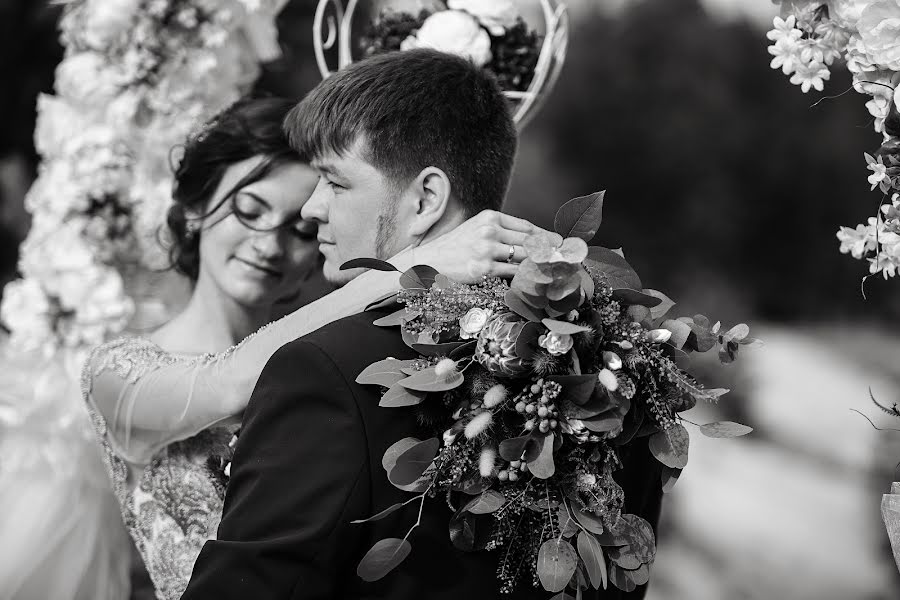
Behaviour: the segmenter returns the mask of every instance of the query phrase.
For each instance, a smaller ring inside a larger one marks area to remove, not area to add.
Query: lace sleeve
[[[167,353],[146,339],[118,340],[98,347],[85,365],[83,380],[85,395],[91,409],[102,421],[102,434],[115,453],[133,466],[147,464],[160,449],[173,442],[188,438],[211,426],[239,415],[246,406],[260,373],[271,356],[285,343],[309,333],[331,322],[362,311],[369,304],[397,290],[399,274],[372,271],[364,274],[343,287],[263,328],[234,347],[220,354],[186,358]]]

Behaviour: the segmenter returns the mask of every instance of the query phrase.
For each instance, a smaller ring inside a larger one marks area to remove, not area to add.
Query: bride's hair
[[[169,255],[172,268],[194,280],[198,277],[200,261],[199,246],[199,225],[204,218],[217,210],[242,188],[263,178],[279,165],[301,159],[290,147],[282,128],[282,122],[295,103],[281,98],[246,98],[238,101],[208,121],[185,141],[180,161],[174,167],[173,203],[168,212],[166,221],[169,231]],[[263,156],[263,160],[239,181],[212,206],[211,200],[229,166],[256,156]]]

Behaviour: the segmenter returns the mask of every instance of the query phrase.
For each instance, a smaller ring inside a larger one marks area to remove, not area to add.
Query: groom
[[[447,530],[451,512],[442,497],[426,500],[420,525],[411,536],[412,554],[396,569],[377,582],[366,583],[356,575],[356,564],[377,540],[403,535],[419,513],[413,504],[373,523],[353,524],[411,496],[390,485],[381,462],[386,448],[403,437],[427,438],[434,434],[418,421],[415,408],[379,408],[379,389],[354,383],[356,376],[369,364],[389,356],[401,359],[415,358],[395,329],[372,326],[372,322],[395,308],[348,317],[282,347],[268,362],[252,395],[235,455],[218,539],[205,543],[183,599],[432,599],[477,600],[498,597],[497,552],[462,553],[453,547]],[[335,283],[344,284],[353,276],[338,267],[353,257],[389,257],[410,244],[445,233],[482,209],[500,209],[514,162],[517,136],[503,97],[491,76],[462,59],[424,49],[381,55],[352,65],[324,81],[289,114],[285,126],[294,148],[321,172],[320,184],[303,209],[304,218],[318,220],[325,275]],[[624,484],[629,509],[656,523],[660,493],[659,474],[648,454],[636,458],[649,466]],[[643,597],[643,589],[627,596],[612,588],[586,597],[606,598]],[[550,594],[525,586],[514,598],[550,598]]]

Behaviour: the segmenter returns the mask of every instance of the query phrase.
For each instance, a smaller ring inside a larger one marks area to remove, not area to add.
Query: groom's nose
[[[325,178],[320,178],[315,190],[301,209],[301,215],[304,220],[323,223],[328,221],[328,209],[327,198],[330,191]]]

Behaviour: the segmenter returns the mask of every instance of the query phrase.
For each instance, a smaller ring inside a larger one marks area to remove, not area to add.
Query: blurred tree
[[[568,59],[558,86],[540,115],[523,136],[520,162],[510,197],[510,210],[548,225],[560,201],[601,188],[608,190],[605,219],[597,240],[608,246],[622,246],[649,286],[665,289],[692,307],[704,306],[717,314],[746,318],[750,309],[772,320],[809,319],[850,315],[855,318],[900,316],[898,283],[867,283],[868,303],[861,299],[859,282],[868,265],[839,254],[835,233],[840,225],[855,225],[874,213],[877,197],[868,193],[863,153],[880,145],[864,106],[866,98],[854,92],[814,105],[817,95],[804,95],[780,73],[770,69],[764,32],[744,22],[723,23],[709,16],[697,0],[647,0],[634,4],[616,19],[594,14],[574,24]],[[838,95],[851,85],[842,66],[836,64],[828,91]]]

